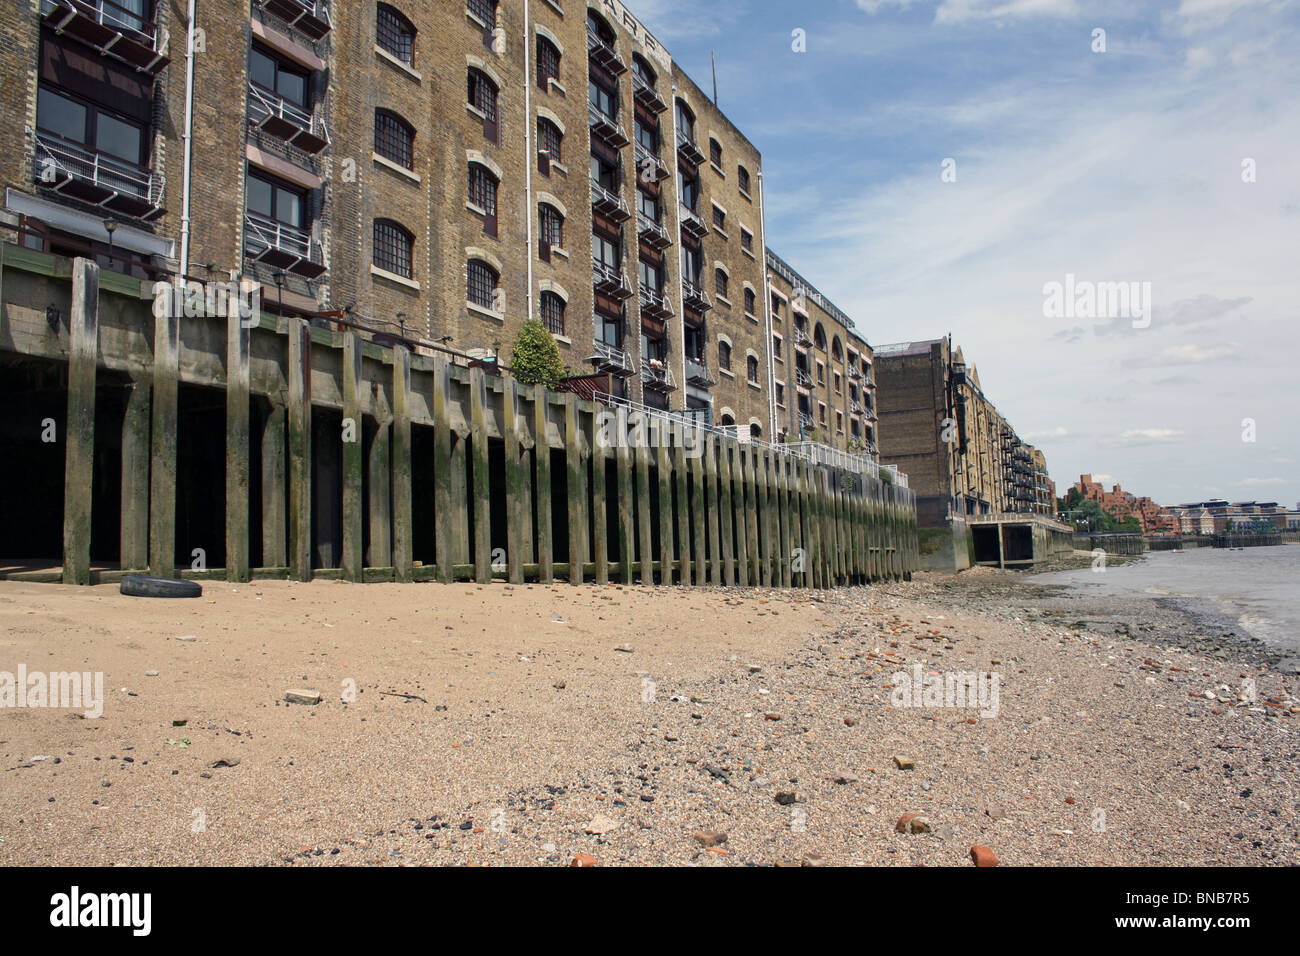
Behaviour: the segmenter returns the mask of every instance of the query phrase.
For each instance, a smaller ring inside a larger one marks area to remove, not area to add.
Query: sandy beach
[[[149,601],[121,596],[115,589],[0,583],[0,670],[104,672],[103,715],[91,720],[68,708],[0,710],[0,862],[5,864],[502,865],[800,865],[969,865],[972,845],[988,846],[1003,865],[1294,865],[1300,862],[1299,678],[1278,673],[1246,644],[1190,641],[1185,620],[1145,608],[1109,607],[1109,620],[1009,572],[979,570],[961,575],[918,575],[914,582],[832,592],[571,586],[206,583],[200,600]],[[899,672],[929,676],[965,672],[997,678],[996,707],[900,706]],[[319,705],[287,703],[286,691],[319,691]],[[912,833],[897,831],[904,814],[922,814]]]

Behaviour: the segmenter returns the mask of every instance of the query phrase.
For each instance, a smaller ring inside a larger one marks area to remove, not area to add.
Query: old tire
[[[193,598],[201,596],[202,588],[198,583],[186,580],[162,578],[140,575],[127,575],[120,582],[120,593],[124,595],[148,598]]]

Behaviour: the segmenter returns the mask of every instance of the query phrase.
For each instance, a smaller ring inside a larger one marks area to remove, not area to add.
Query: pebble
[[[313,706],[317,705],[321,703],[322,697],[319,692],[311,690],[298,689],[286,691],[284,697],[285,701],[292,704],[299,704]]]
[[[932,833],[932,826],[928,818],[919,813],[905,813],[899,819],[895,827],[896,832],[903,833]]]
[[[704,830],[696,832],[693,836],[694,840],[702,846],[707,848],[717,846],[728,841],[728,833],[719,831]]]
[[[909,757],[899,755],[895,755],[893,759],[898,769],[903,770],[911,770],[915,768],[915,763],[913,759]]]
[[[988,847],[980,845],[971,846],[970,856],[976,867],[994,867],[998,865],[998,859],[993,850]]]

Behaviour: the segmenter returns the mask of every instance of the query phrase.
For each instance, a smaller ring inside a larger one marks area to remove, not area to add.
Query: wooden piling
[[[343,394],[342,451],[342,551],[341,568],[344,579],[359,583],[363,580],[364,559],[363,550],[363,511],[364,505],[363,445],[364,434],[360,391],[362,387],[362,353],[360,341],[355,331],[350,329],[343,332],[342,377]]]
[[[401,346],[392,349],[392,378],[393,414],[390,465],[391,478],[392,546],[392,558],[395,580],[406,583],[412,579],[413,546],[413,461],[411,419],[411,381],[410,352]],[[435,449],[435,477],[438,472]]]
[[[65,434],[64,510],[63,535],[63,584],[84,585],[91,584],[90,561],[96,397],[96,360],[99,318],[99,267],[89,259],[75,258],[72,265],[71,313],[69,317],[70,339]]]
[[[537,530],[538,581],[550,584],[554,579],[554,560],[552,511],[551,452],[548,433],[547,391],[540,385],[533,385],[533,414],[535,489],[535,506]]]
[[[531,524],[531,515],[524,510],[524,484],[531,480],[525,471],[526,462],[521,448],[520,429],[519,383],[512,376],[503,379],[503,407],[502,426],[504,445],[506,505],[507,513],[507,578],[513,584],[523,583],[525,524]]]
[[[716,587],[722,585],[719,521],[718,516],[718,458],[721,451],[722,440],[715,436],[711,436],[706,448],[705,467],[705,509],[708,533],[709,561],[709,583]]]
[[[587,546],[587,497],[586,464],[584,460],[584,444],[581,426],[581,418],[576,395],[569,393],[564,396],[566,464],[567,468],[566,481],[568,512],[569,583],[582,585]]]
[[[289,513],[288,517],[289,539],[289,564],[291,576],[298,581],[310,581],[312,576],[311,544],[312,538],[312,490],[311,330],[306,320],[290,316],[287,320],[288,336],[288,439]]]
[[[485,372],[480,365],[470,369],[471,442],[472,464],[472,495],[474,514],[474,548],[473,561],[476,581],[481,584],[490,583],[493,577],[491,530],[491,484],[489,446],[486,422],[486,408],[487,400]]]
[[[732,463],[734,443],[725,439],[721,444],[718,454],[719,483],[721,495],[719,503],[721,554],[723,565],[723,584],[727,587],[735,586],[736,579],[735,543],[734,534],[733,472]]]
[[[123,570],[143,570],[148,568],[149,506],[149,439],[151,392],[150,379],[145,376],[134,376],[128,389],[122,431],[120,565]]]

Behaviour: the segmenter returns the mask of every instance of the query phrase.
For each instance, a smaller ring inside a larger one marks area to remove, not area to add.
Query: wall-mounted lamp
[[[112,267],[114,255],[114,234],[119,225],[117,221],[111,218],[103,220],[103,225],[108,235],[109,250],[108,254],[109,260],[109,267]]]

